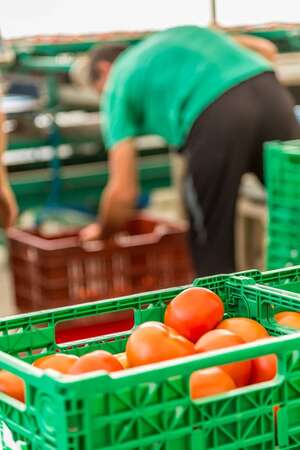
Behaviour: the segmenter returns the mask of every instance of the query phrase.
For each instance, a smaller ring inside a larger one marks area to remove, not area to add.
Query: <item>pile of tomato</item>
[[[193,287],[183,291],[178,295],[167,305],[164,317],[164,323],[158,322],[146,322],[134,329],[128,339],[125,353],[114,355],[106,351],[99,350],[88,353],[80,357],[68,354],[58,353],[40,357],[33,362],[33,366],[42,370],[50,369],[65,375],[78,376],[85,373],[102,370],[108,372],[114,372],[161,362],[177,358],[182,358],[197,354],[207,354],[212,351],[241,345],[258,340],[271,338],[265,328],[255,320],[241,317],[229,318],[224,319],[224,306],[220,297],[208,289],[197,287]],[[198,370],[192,373],[190,380],[190,394],[192,399],[197,399],[221,393],[245,386],[271,380],[277,375],[277,355],[266,355],[254,359],[235,362],[221,366]],[[0,374],[0,391],[16,399],[24,402],[25,392],[23,380],[9,372],[2,370]],[[282,312],[274,316],[280,325],[295,328],[300,328],[300,313],[294,312]]]

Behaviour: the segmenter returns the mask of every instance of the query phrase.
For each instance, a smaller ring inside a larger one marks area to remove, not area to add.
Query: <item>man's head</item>
[[[91,83],[100,94],[103,90],[104,86],[107,79],[113,63],[115,60],[127,47],[124,45],[118,44],[120,45],[114,44],[116,45],[107,45],[97,48],[93,50],[90,56],[90,64],[89,77]]]

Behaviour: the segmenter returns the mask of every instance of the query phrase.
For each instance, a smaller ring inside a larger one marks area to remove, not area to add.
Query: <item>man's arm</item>
[[[133,139],[129,139],[123,141],[115,146],[109,153],[109,180],[101,199],[100,205],[99,218],[102,230],[102,234],[104,237],[113,232],[118,230],[134,215],[138,190],[137,168],[136,155],[136,151]]]
[[[277,47],[270,41],[266,39],[260,38],[255,36],[243,35],[232,35],[231,37],[238,43],[242,46],[259,53],[267,59],[272,62],[274,62],[278,53]]]
[[[105,238],[122,228],[123,225],[134,216],[138,191],[138,179],[137,172],[136,151],[133,139],[128,139],[119,143],[109,151],[109,180],[102,194],[99,210],[98,224],[92,224],[81,231],[81,239],[88,240],[99,238]]]

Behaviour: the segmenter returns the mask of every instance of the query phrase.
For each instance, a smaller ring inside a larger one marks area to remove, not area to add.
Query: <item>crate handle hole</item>
[[[123,311],[106,313],[98,316],[70,320],[56,324],[55,331],[56,344],[61,344],[83,340],[121,332],[130,331],[134,326],[134,310],[132,309]]]
[[[247,377],[247,381],[245,380],[241,382],[241,376],[243,377],[244,370],[241,366],[242,361],[239,361],[227,364],[223,366],[216,366],[204,369],[196,370],[190,375],[189,382],[189,391],[191,400],[194,401],[200,400],[233,391],[239,388],[244,388],[250,386],[254,386],[275,380],[278,374],[278,359],[276,354],[267,354],[269,355],[260,356],[250,360],[242,360],[245,361],[251,361],[251,369]]]

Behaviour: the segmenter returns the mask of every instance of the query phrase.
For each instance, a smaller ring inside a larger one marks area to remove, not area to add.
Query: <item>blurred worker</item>
[[[186,160],[187,168],[184,184],[184,197],[190,223],[190,247],[198,276],[235,271],[234,230],[235,208],[241,176],[247,172],[254,172],[261,180],[263,176],[262,157],[263,142],[275,139],[291,139],[300,136],[298,125],[293,112],[293,102],[287,91],[279,84],[267,59],[272,60],[276,55],[276,47],[266,41],[244,36],[232,38],[220,31],[192,26],[184,26],[153,34],[140,43],[127,49],[120,45],[106,46],[96,49],[91,56],[90,73],[91,80],[98,92],[103,93],[102,104],[106,119],[104,133],[105,143],[109,150],[109,180],[101,200],[98,225],[92,225],[83,230],[82,239],[91,239],[98,235],[104,237],[118,230],[134,213],[138,189],[137,165],[135,138],[140,135],[152,134],[161,135],[174,150],[181,153]],[[245,49],[240,44],[257,51],[267,58]]]
[[[2,111],[0,109],[0,227],[6,229],[13,225],[16,221],[18,210],[14,194],[13,193],[9,184],[7,172],[3,162],[3,156],[6,146],[6,138],[4,130],[4,123],[5,117]]]

